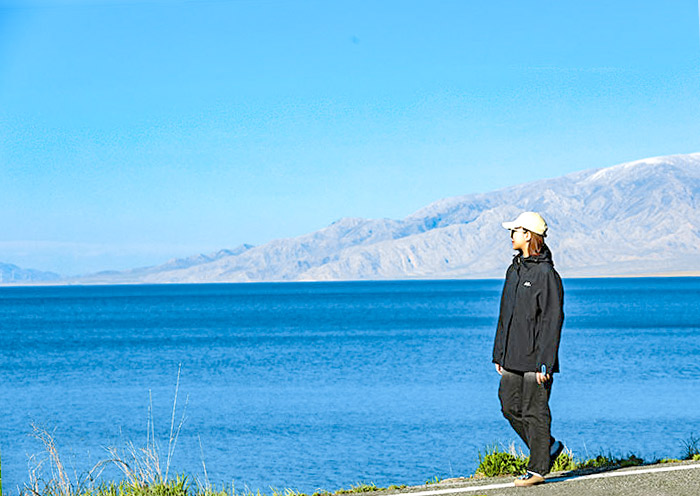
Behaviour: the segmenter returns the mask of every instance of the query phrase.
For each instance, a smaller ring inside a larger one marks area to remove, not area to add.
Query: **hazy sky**
[[[401,218],[437,199],[492,190],[524,182],[651,156],[700,151],[700,47],[698,3],[690,0],[411,1],[153,0],[0,1],[0,262],[70,274],[161,263],[170,258],[309,233],[345,216]]]

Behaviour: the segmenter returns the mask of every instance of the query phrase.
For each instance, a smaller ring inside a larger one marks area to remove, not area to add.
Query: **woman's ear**
[[[530,231],[525,231],[524,236],[526,241],[528,242],[532,239],[532,235]]]

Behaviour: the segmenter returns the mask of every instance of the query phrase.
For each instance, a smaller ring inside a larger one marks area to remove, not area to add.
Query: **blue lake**
[[[0,288],[0,445],[3,489],[14,494],[28,478],[29,456],[42,453],[43,445],[31,436],[32,422],[52,432],[64,462],[78,477],[107,455],[104,447],[145,446],[150,414],[165,465],[176,380],[181,365],[176,425],[187,401],[185,418],[172,459],[171,472],[186,472],[204,480],[203,461],[210,481],[269,492],[269,486],[312,492],[317,489],[333,490],[360,482],[420,484],[431,478],[470,475],[477,467],[478,451],[491,444],[509,445],[517,439],[500,412],[497,396],[498,379],[490,360],[502,281],[403,281],[386,282]],[[552,395],[553,431],[578,457],[632,452],[646,458],[680,455],[690,435],[700,436],[700,278],[565,279],[565,321],[560,352],[561,373],[556,376]],[[113,468],[104,475],[119,476]]]

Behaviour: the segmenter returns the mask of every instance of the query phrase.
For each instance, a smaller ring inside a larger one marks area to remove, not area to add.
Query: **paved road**
[[[683,462],[672,464],[650,465],[639,467],[612,470],[586,476],[573,477],[560,474],[548,476],[545,484],[527,488],[517,488],[512,485],[513,478],[471,479],[443,484],[438,484],[407,489],[411,496],[476,496],[480,495],[495,496],[609,496],[700,496],[700,462]]]

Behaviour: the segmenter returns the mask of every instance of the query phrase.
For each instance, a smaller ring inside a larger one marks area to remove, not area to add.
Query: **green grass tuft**
[[[385,489],[381,487],[376,486],[373,482],[368,483],[370,484],[364,483],[359,483],[353,486],[349,489],[340,489],[335,492],[335,494],[340,494],[363,493],[368,492],[381,491]]]
[[[602,468],[611,467],[615,465],[615,460],[609,457],[603,455],[599,455],[594,458],[589,459],[582,461],[577,464],[577,469]]]
[[[644,459],[640,458],[633,454],[629,454],[627,458],[618,459],[616,460],[617,464],[621,467],[626,467],[644,465]]]
[[[576,466],[569,470],[602,468],[617,467],[623,467],[638,466],[644,464],[644,460],[633,454],[629,454],[627,457],[621,458],[616,458],[609,454],[608,456],[602,455],[575,463]]]
[[[479,465],[475,473],[475,477],[494,477],[511,475],[516,476],[525,473],[529,458],[521,452],[517,454],[513,445],[506,451],[500,450],[496,445],[485,448],[485,454],[479,453]],[[630,454],[626,457],[615,457],[610,454],[606,456],[601,454],[593,458],[578,461],[570,449],[565,448],[555,461],[551,469],[552,472],[564,472],[568,471],[637,466],[644,464],[644,460],[634,454]]]
[[[513,444],[508,451],[501,451],[497,445],[485,448],[485,454],[479,453],[479,465],[476,471],[476,476],[489,477],[493,477],[511,475],[519,475],[525,472],[527,465],[529,461],[529,457],[525,456],[522,452],[516,453]]]
[[[551,469],[552,472],[569,471],[577,469],[577,464],[575,460],[572,452],[566,447],[560,454],[555,461]]]
[[[700,455],[700,438],[696,437],[692,433],[687,441],[683,441],[683,459],[688,460],[697,460],[696,456]]]
[[[281,491],[275,488],[271,487],[271,492],[272,492],[271,496],[309,496],[304,493],[299,492],[295,490],[289,488],[285,488],[285,489]]]

